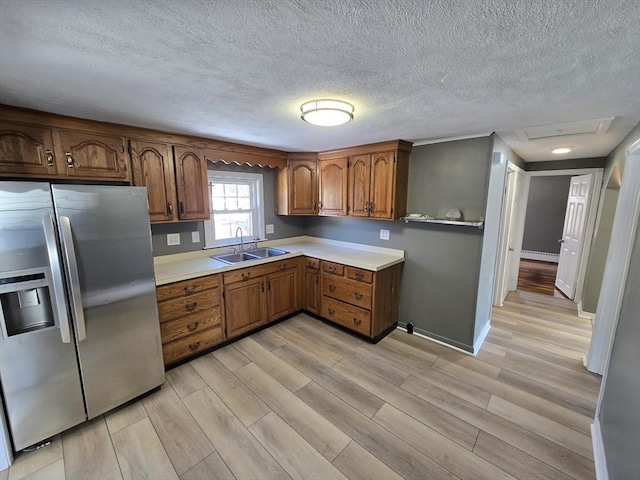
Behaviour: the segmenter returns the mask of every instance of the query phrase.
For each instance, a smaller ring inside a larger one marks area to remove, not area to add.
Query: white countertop
[[[378,271],[396,264],[404,262],[404,250],[399,250],[305,236],[261,242],[259,247],[274,247],[290,252],[284,255],[258,260],[247,261],[230,265],[210,257],[230,252],[230,247],[203,250],[180,254],[160,256],[154,258],[156,285],[161,285],[242,268],[304,255],[324,260],[372,271]]]

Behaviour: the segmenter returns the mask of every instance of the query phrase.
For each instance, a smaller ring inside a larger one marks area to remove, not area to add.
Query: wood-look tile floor
[[[555,282],[557,274],[558,264],[556,263],[525,259],[521,259],[519,265],[519,270],[517,282],[517,289],[520,291],[525,291],[554,296],[560,298],[566,298],[555,286]]]
[[[592,334],[589,321],[578,318],[572,301],[526,292],[511,292],[503,308],[494,310],[492,331],[476,358],[397,330],[374,346],[302,314],[167,372],[167,382],[158,392],[58,436],[50,446],[18,457],[11,469],[0,473],[0,480],[35,479],[269,479],[273,478],[326,479],[593,479],[594,473],[590,428],[601,378],[588,373],[581,364]]]

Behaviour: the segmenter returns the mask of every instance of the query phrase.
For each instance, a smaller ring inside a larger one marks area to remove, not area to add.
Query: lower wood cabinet
[[[323,261],[321,271],[322,296],[320,315],[329,320],[375,340],[393,326],[398,320],[399,297],[399,288],[402,265],[398,264],[380,271],[374,272],[334,263]]]
[[[399,288],[402,265],[397,265],[375,272],[308,257],[297,257],[234,270],[158,287],[157,292],[161,332],[165,365],[177,363],[226,341],[251,332],[272,322],[302,310],[306,310],[376,341],[398,321]]]
[[[169,365],[216,345],[224,340],[224,322],[221,291],[221,275],[212,275],[191,280],[164,285],[157,288],[158,305],[164,361],[165,365]]]

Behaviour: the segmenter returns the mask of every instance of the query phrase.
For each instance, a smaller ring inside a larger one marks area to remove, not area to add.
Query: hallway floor
[[[590,430],[601,379],[582,368],[582,357],[588,349],[591,332],[590,322],[577,317],[573,302],[534,293],[511,292],[502,308],[494,309],[492,330],[476,358],[397,330],[374,346],[306,315],[301,314],[167,372],[167,381],[160,391],[56,437],[50,446],[17,457],[11,469],[0,473],[0,480],[37,479],[258,479],[277,478],[368,479],[594,479],[594,469]]]
[[[519,266],[517,289],[521,291],[525,291],[549,295],[559,298],[566,298],[555,286],[558,264],[553,262],[548,262],[533,260],[521,259]]]

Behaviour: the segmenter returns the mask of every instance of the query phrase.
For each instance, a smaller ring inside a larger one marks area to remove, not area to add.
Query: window
[[[209,171],[208,179],[210,208],[210,220],[205,221],[205,247],[214,247],[237,244],[240,240],[236,236],[236,231],[240,227],[244,239],[264,238],[263,187],[262,175],[250,173]]]

